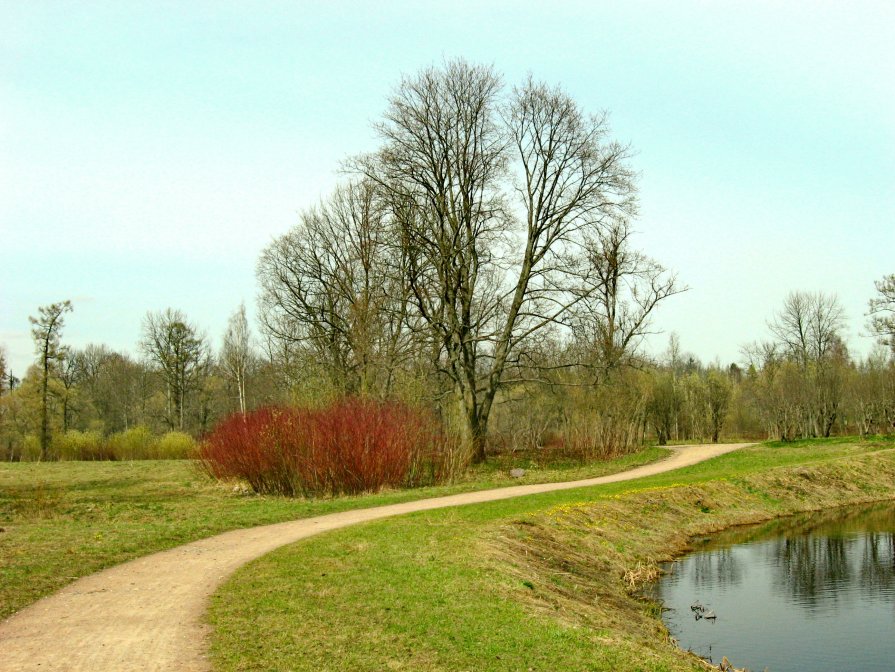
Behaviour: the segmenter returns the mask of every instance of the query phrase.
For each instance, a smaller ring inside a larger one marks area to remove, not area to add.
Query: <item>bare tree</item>
[[[879,338],[879,342],[889,348],[893,357],[895,357],[895,274],[891,274],[878,281],[874,281],[878,295],[870,300],[868,316],[870,320],[869,325],[872,332]]]
[[[343,393],[388,394],[394,369],[407,352],[409,335],[406,329],[407,289],[400,246],[385,218],[386,213],[378,202],[372,182],[360,181],[340,187],[331,198],[302,215],[299,225],[272,243],[263,253],[258,265],[258,277],[262,288],[260,306],[262,326],[272,350],[293,357],[305,348],[323,368],[335,389]]]
[[[7,387],[8,383],[8,377],[11,377],[11,373],[9,373],[5,346],[0,345],[0,442],[5,448],[3,457],[13,460],[14,452],[12,446],[12,439],[7,429],[12,412],[10,408],[11,396],[7,399],[3,398],[6,392],[12,392],[11,386]]]
[[[650,397],[647,406],[648,416],[652,422],[656,433],[659,445],[666,445],[669,439],[673,436],[681,406],[681,399],[677,390],[673,374],[670,367],[669,371],[657,372],[654,378]]]
[[[659,263],[632,248],[630,241],[632,233],[628,219],[615,219],[596,230],[587,243],[588,262],[594,278],[594,288],[575,309],[573,325],[576,337],[584,341],[593,354],[586,362],[604,377],[621,365],[630,364],[644,338],[651,333],[651,320],[656,308],[668,298],[688,289],[679,283],[675,274],[667,272]],[[672,358],[676,358],[679,352],[679,343],[674,337],[671,342]],[[676,371],[676,363],[672,360],[672,369]]]
[[[185,427],[185,412],[187,396],[201,388],[202,376],[206,371],[208,355],[205,340],[194,325],[188,323],[183,312],[169,308],[159,313],[147,313],[143,327],[144,332],[141,349],[151,362],[156,365],[165,385],[167,406],[166,421],[172,429],[176,428],[182,431]]]
[[[224,337],[220,358],[222,367],[226,374],[236,386],[240,412],[246,414],[246,381],[253,358],[250,332],[244,303],[240,305],[230,318]]]
[[[59,361],[57,377],[61,386],[58,391],[58,395],[62,408],[62,433],[66,432],[71,428],[73,415],[77,413],[76,408],[80,385],[83,379],[80,364],[77,357],[67,348]]]
[[[88,344],[85,348],[73,352],[70,357],[76,369],[78,389],[84,397],[82,407],[90,410],[106,432],[115,432],[125,430],[143,420],[142,408],[148,391],[145,381],[147,370],[143,365],[125,354],[116,352],[103,344]]]
[[[895,363],[891,360],[889,351],[880,347],[874,350],[865,360],[858,362],[852,370],[847,382],[847,395],[853,416],[861,435],[891,433],[895,426]]]
[[[507,382],[503,373],[522,345],[538,331],[564,321],[571,308],[598,289],[588,264],[587,244],[600,228],[635,211],[633,176],[626,164],[629,149],[609,140],[606,117],[587,117],[565,92],[530,80],[504,97],[500,79],[492,69],[455,61],[404,79],[391,100],[383,122],[377,127],[385,145],[378,153],[359,162],[364,173],[380,187],[408,257],[408,278],[415,310],[428,327],[439,370],[453,383],[467,439],[477,460],[483,459],[488,421],[497,390]]]
[[[726,419],[733,391],[733,384],[729,376],[718,367],[713,367],[707,372],[705,380],[706,384],[706,399],[712,442],[717,444]]]
[[[845,319],[845,312],[835,295],[826,295],[822,293],[790,292],[784,301],[783,307],[769,324],[771,330],[786,353],[802,365],[822,360],[831,354],[840,338]]]
[[[785,417],[786,422],[778,422],[777,427],[781,437],[830,435],[837,420],[843,395],[843,373],[848,361],[848,354],[841,334],[845,320],[845,313],[836,296],[821,293],[791,292],[785,299],[783,307],[768,325],[777,341],[769,346],[777,357],[792,365],[782,368],[782,376],[772,376],[782,381],[774,390],[785,391],[789,396],[780,394],[764,396],[765,401],[778,405],[777,418]],[[768,376],[772,370],[765,367]]]
[[[72,305],[70,301],[67,300],[40,307],[38,317],[28,317],[32,327],[32,336],[34,340],[41,374],[40,385],[41,420],[40,435],[41,460],[47,459],[49,455],[49,444],[50,438],[48,402],[49,398],[49,383],[57,365],[65,356],[66,350],[61,344],[61,331],[64,325],[64,315],[72,310]]]

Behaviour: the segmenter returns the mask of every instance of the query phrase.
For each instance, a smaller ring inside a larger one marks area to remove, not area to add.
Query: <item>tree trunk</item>
[[[238,373],[237,383],[239,399],[240,413],[245,416],[246,410],[245,376],[245,372],[241,371]]]
[[[42,387],[41,410],[41,432],[40,436],[41,452],[41,460],[45,462],[48,458],[49,431],[48,422],[48,389],[49,367],[49,338],[44,341],[43,358],[43,370]]]
[[[483,419],[474,395],[469,391],[462,391],[459,395],[459,408],[462,419],[462,441],[472,457],[472,461],[477,464],[486,461],[486,447],[487,415]]]

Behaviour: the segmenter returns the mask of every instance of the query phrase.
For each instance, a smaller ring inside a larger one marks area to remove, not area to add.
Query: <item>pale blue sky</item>
[[[372,126],[401,75],[454,56],[494,65],[511,85],[527,74],[564,86],[588,111],[610,110],[615,136],[637,148],[634,166],[642,174],[638,246],[678,273],[691,291],[668,301],[655,325],[667,333],[654,340],[661,351],[671,330],[702,359],[738,360],[739,345],[766,335],[765,321],[790,289],[836,292],[849,313],[849,345],[860,354],[869,349],[862,318],[875,280],[895,269],[895,2],[542,3],[420,2],[52,2],[0,0],[0,336],[19,375],[33,358],[27,319],[41,305],[69,297],[74,302],[64,339],[75,347],[98,341],[134,353],[146,311],[181,308],[218,343],[228,316],[242,300],[254,311],[256,258],[267,243],[296,223],[297,213],[333,188],[343,158],[374,146]]]

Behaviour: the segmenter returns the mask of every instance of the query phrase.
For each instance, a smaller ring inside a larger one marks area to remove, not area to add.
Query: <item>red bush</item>
[[[290,409],[262,408],[245,415],[234,414],[221,421],[200,445],[199,457],[208,472],[213,476],[220,479],[237,477],[245,479],[256,492],[276,493],[294,496],[294,453],[301,435],[301,416]]]
[[[348,399],[319,410],[288,408],[263,408],[244,415],[235,414],[222,421],[204,441],[200,449],[200,457],[208,472],[218,478],[244,478],[256,492],[289,495],[344,494],[378,490],[386,486],[416,485],[437,480],[442,476],[442,456],[448,453],[446,441],[431,413],[399,404]]]

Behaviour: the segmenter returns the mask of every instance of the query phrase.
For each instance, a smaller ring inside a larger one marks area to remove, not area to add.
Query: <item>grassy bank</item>
[[[241,569],[214,597],[209,617],[214,629],[212,648],[217,670],[700,670],[698,661],[667,643],[654,607],[635,597],[642,581],[655,575],[657,563],[684,549],[690,536],[797,511],[895,497],[895,443],[891,440],[837,441],[758,446],[669,474],[631,482],[417,514],[336,531],[279,550]]]
[[[231,529],[295,519],[332,512],[514,484],[579,479],[610,473],[660,459],[668,451],[651,448],[618,460],[581,466],[573,463],[540,465],[522,457],[504,457],[475,468],[454,485],[387,492],[371,495],[312,500],[254,496],[233,484],[215,483],[188,461],[0,463],[0,619],[86,574],[137,557]],[[511,479],[507,471],[516,465],[530,469],[523,479]]]

